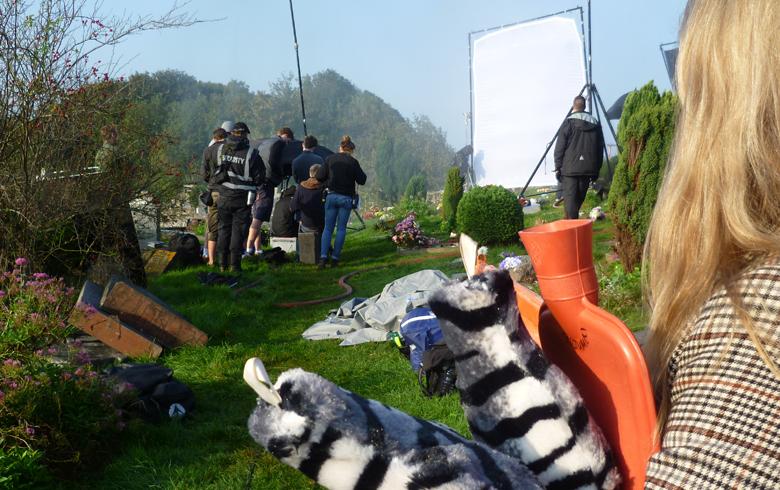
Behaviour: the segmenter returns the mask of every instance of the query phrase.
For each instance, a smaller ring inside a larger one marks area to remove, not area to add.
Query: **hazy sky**
[[[470,141],[464,115],[469,109],[468,32],[520,21],[582,5],[585,9],[588,2],[512,0],[399,0],[382,2],[365,0],[293,0],[303,75],[333,68],[360,88],[373,92],[408,117],[422,113],[445,130],[449,142],[457,149]],[[194,0],[185,9],[204,19],[225,18],[221,21],[175,30],[142,33],[126,40],[113,54],[123,62],[121,76],[140,71],[181,70],[203,81],[227,82],[233,79],[245,82],[253,90],[264,90],[283,74],[297,72],[288,0],[218,2]],[[658,44],[675,40],[685,4],[684,0],[592,0],[593,76],[607,107],[623,93],[654,79],[663,90],[670,87]],[[174,3],[166,0],[136,0],[132,2],[104,1],[103,11],[113,14],[159,14]],[[309,122],[317,118],[317,114],[308,113]]]

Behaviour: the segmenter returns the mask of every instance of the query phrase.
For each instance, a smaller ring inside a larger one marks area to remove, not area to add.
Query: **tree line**
[[[424,176],[428,189],[441,189],[454,153],[442,131],[423,115],[406,118],[375,94],[358,88],[332,69],[303,78],[308,133],[316,136],[321,144],[335,150],[343,134],[349,134],[358,146],[356,156],[369,177],[367,184],[361,192],[366,203],[393,204],[401,198],[409,180],[416,175]],[[127,82],[130,94],[136,102],[132,112],[137,116],[142,114],[148,129],[157,134],[165,134],[171,139],[165,153],[167,160],[179,162],[183,171],[196,180],[202,151],[212,132],[223,120],[244,121],[250,126],[252,139],[273,136],[278,128],[286,126],[293,129],[297,139],[303,139],[303,134],[297,81],[290,74],[273,81],[267,91],[252,91],[244,82],[232,81],[226,84],[199,81],[184,72],[167,70],[153,73],[134,74]]]

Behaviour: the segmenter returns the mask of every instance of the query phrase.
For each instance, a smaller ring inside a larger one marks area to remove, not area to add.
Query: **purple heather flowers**
[[[419,226],[416,220],[416,214],[413,212],[409,212],[406,217],[395,226],[394,233],[391,238],[397,246],[407,248],[428,247],[436,244],[436,240],[425,236]]]

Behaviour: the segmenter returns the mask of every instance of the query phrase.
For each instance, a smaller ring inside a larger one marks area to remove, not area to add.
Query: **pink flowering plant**
[[[67,287],[62,278],[56,278],[42,272],[29,273],[27,258],[16,258],[13,270],[0,273],[0,358],[26,358],[34,352],[54,342],[61,341],[73,330],[68,325],[68,316],[75,301],[75,293],[73,288]]]
[[[26,359],[6,358],[0,365],[0,452],[31,456],[34,463],[25,470],[15,466],[15,479],[20,482],[31,481],[43,484],[48,477],[56,476],[71,477],[82,465],[97,464],[109,454],[108,447],[113,437],[124,428],[123,412],[115,408],[123,405],[128,394],[122,394],[104,377],[99,376],[91,364],[53,364],[44,357],[51,353],[44,348]],[[0,473],[4,470],[0,461]]]
[[[394,243],[399,247],[404,248],[409,248],[428,247],[438,244],[437,240],[433,238],[424,235],[417,222],[417,217],[415,212],[409,212],[404,219],[397,224],[394,229],[394,233],[391,238]]]
[[[74,330],[67,321],[75,299],[75,293],[62,280],[41,272],[28,272],[29,262],[24,258],[17,258],[11,271],[0,273],[0,455],[0,475],[4,475],[11,487],[18,487],[27,481],[34,487],[44,486],[51,475],[67,476],[84,464],[96,464],[105,458],[107,445],[113,435],[123,427],[122,414],[115,408],[123,405],[123,400],[118,400],[117,390],[95,371],[87,352],[77,341],[64,348],[68,353],[63,364],[53,364],[49,359],[61,351],[52,344],[66,344],[66,336]],[[4,479],[0,477],[0,489]]]

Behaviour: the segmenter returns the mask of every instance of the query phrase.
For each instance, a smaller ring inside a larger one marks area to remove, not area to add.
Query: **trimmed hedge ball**
[[[510,191],[500,186],[489,185],[482,187],[474,187],[464,194],[457,207],[457,227],[459,232],[465,233],[481,244],[511,243],[518,240],[517,232],[523,229],[523,214],[522,209],[515,195]]]

